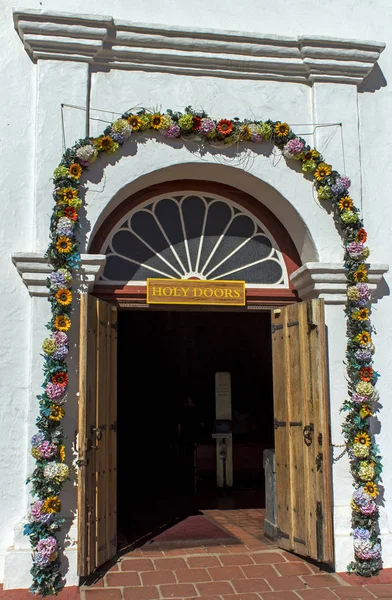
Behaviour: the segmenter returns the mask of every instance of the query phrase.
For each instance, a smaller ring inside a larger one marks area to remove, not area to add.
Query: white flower
[[[97,150],[90,144],[81,147],[76,150],[76,154],[78,158],[82,161],[93,163],[96,159],[98,155],[98,154]]]

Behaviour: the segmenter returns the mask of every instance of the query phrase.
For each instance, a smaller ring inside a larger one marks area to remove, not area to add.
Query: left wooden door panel
[[[116,414],[117,400],[116,396],[117,382],[117,309],[108,303],[86,294],[82,294],[80,308],[79,404],[78,431],[78,572],[80,576],[88,575],[116,554],[116,508],[117,504],[116,481]]]

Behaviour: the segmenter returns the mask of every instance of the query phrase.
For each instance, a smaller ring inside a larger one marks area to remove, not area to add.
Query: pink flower
[[[208,134],[214,129],[215,125],[214,121],[209,118],[202,118],[200,124],[199,129],[198,131],[203,134],[206,135]]]
[[[288,141],[283,150],[284,155],[288,157],[288,158],[292,157],[297,156],[303,152],[304,146],[303,142],[300,141],[298,137]]]
[[[38,542],[37,546],[37,550],[41,555],[50,557],[56,549],[57,545],[57,541],[54,537],[50,536],[42,539]]]
[[[60,385],[49,382],[46,386],[45,391],[49,398],[53,400],[59,399],[63,397],[66,391],[65,386]]]
[[[165,134],[166,137],[169,138],[178,138],[181,132],[181,128],[176,124],[172,124],[167,130]]]
[[[57,445],[53,444],[48,441],[43,441],[38,448],[39,451],[42,457],[48,459],[52,458],[56,455],[57,451]]]
[[[31,507],[30,513],[32,518],[37,521],[40,519],[41,515],[41,510],[43,506],[44,502],[43,500],[39,500],[34,503]]]
[[[64,345],[67,345],[69,341],[68,337],[66,333],[59,331],[55,331],[57,332],[52,333],[52,340],[53,338],[58,346]]]
[[[354,392],[351,397],[351,400],[356,403],[361,404],[362,404],[369,401],[369,398],[365,396],[363,396],[355,392]]]
[[[365,283],[359,283],[355,285],[358,291],[360,298],[365,299],[369,299],[371,295],[368,285]]]

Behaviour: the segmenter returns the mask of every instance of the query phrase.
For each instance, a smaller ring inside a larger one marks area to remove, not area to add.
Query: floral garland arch
[[[151,113],[143,108],[135,114],[128,112],[105,129],[103,134],[95,138],[84,138],[66,150],[59,165],[54,171],[54,206],[50,224],[50,242],[46,255],[54,269],[47,281],[52,317],[47,325],[50,335],[42,344],[45,359],[43,393],[38,396],[40,412],[37,421],[38,432],[31,438],[32,454],[36,461],[36,467],[29,479],[36,500],[32,503],[25,534],[29,536],[33,550],[32,593],[46,595],[57,594],[64,584],[60,569],[59,544],[55,534],[62,528],[60,492],[69,475],[69,469],[65,462],[64,437],[61,421],[64,417],[68,377],[66,362],[69,342],[67,332],[71,326],[73,294],[71,288],[72,272],[79,267],[80,257],[77,236],[82,201],[79,196],[80,178],[100,154],[114,154],[129,137],[148,131],[158,132],[169,139],[180,138],[197,142],[201,145],[270,142],[283,152],[285,159],[299,161],[305,174],[312,176],[319,200],[331,202],[335,221],[344,241],[347,288],[345,311],[347,319],[347,350],[348,399],[343,402],[342,409],[346,414],[343,431],[349,456],[354,489],[351,501],[355,559],[347,569],[365,577],[377,574],[381,564],[381,547],[379,535],[379,512],[375,499],[379,492],[377,486],[382,468],[378,449],[370,433],[369,419],[373,414],[378,397],[375,387],[379,374],[373,369],[374,346],[372,342],[371,303],[366,264],[369,254],[366,244],[367,235],[357,208],[349,194],[350,178],[341,175],[328,164],[317,150],[313,149],[284,122],[227,119],[213,120],[205,112],[196,112],[189,107],[183,112]]]

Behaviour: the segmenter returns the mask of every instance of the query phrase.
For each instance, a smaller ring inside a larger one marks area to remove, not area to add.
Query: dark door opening
[[[271,334],[270,312],[122,311],[118,317],[118,523],[120,548],[151,538],[171,524],[205,508],[263,508],[264,504],[263,450],[274,446]],[[216,486],[216,440],[212,438],[215,415],[215,372],[231,373],[233,453],[233,487],[225,490]]]

